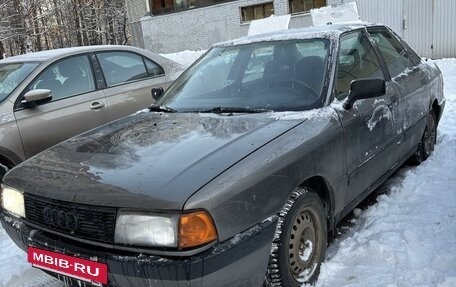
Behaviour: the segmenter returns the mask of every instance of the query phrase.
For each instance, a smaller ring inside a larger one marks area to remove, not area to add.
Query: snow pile
[[[332,6],[326,6],[321,8],[315,9],[311,9],[310,11],[312,19],[313,25],[316,26],[340,23],[355,22],[361,22],[356,2],[351,2]]]
[[[201,56],[206,52],[206,50],[196,51],[185,50],[185,51],[175,53],[165,54],[161,54],[161,56],[165,57],[180,64],[184,66],[184,68],[188,68],[190,66]]]
[[[271,15],[270,17],[256,20],[252,21],[249,26],[248,35],[249,36],[266,33],[270,32],[274,32],[288,29],[289,24],[291,16],[289,13],[288,15],[278,16]]]

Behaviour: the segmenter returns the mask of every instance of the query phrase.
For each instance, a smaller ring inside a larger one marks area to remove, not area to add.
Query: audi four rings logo
[[[43,209],[43,218],[46,223],[52,226],[62,228],[67,230],[74,231],[79,227],[79,220],[76,212],[72,211],[67,212],[48,206]]]

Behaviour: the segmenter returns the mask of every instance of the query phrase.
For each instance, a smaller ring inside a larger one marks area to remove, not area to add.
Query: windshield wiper
[[[272,110],[264,109],[260,109],[241,107],[214,107],[214,108],[206,110],[198,111],[201,113],[216,113],[214,114],[223,113],[259,113],[268,112]]]
[[[178,111],[171,108],[164,106],[152,105],[148,107],[151,112],[160,112],[175,113]]]

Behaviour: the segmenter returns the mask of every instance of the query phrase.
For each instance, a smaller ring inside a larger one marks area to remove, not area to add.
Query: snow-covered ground
[[[446,108],[438,132],[438,144],[432,156],[417,168],[407,167],[403,168],[381,188],[387,192],[377,198],[377,202],[364,210],[356,209],[352,220],[353,226],[329,246],[326,260],[323,265],[317,287],[335,286],[366,287],[364,286],[399,287],[419,286],[426,287],[456,287],[456,59],[436,60],[444,75],[445,81]],[[48,286],[55,287],[62,285],[40,271],[30,267],[26,260],[26,254],[17,248],[0,227],[0,287]],[[201,52],[187,52],[165,55],[187,66],[201,54]]]

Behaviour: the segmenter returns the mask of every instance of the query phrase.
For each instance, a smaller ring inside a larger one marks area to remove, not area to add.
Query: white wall
[[[456,31],[454,30],[456,26],[456,0],[356,0],[361,18],[365,21],[384,24],[390,27],[410,44],[421,56],[434,58],[451,57],[456,57]],[[352,0],[343,0],[344,3],[354,1]]]

